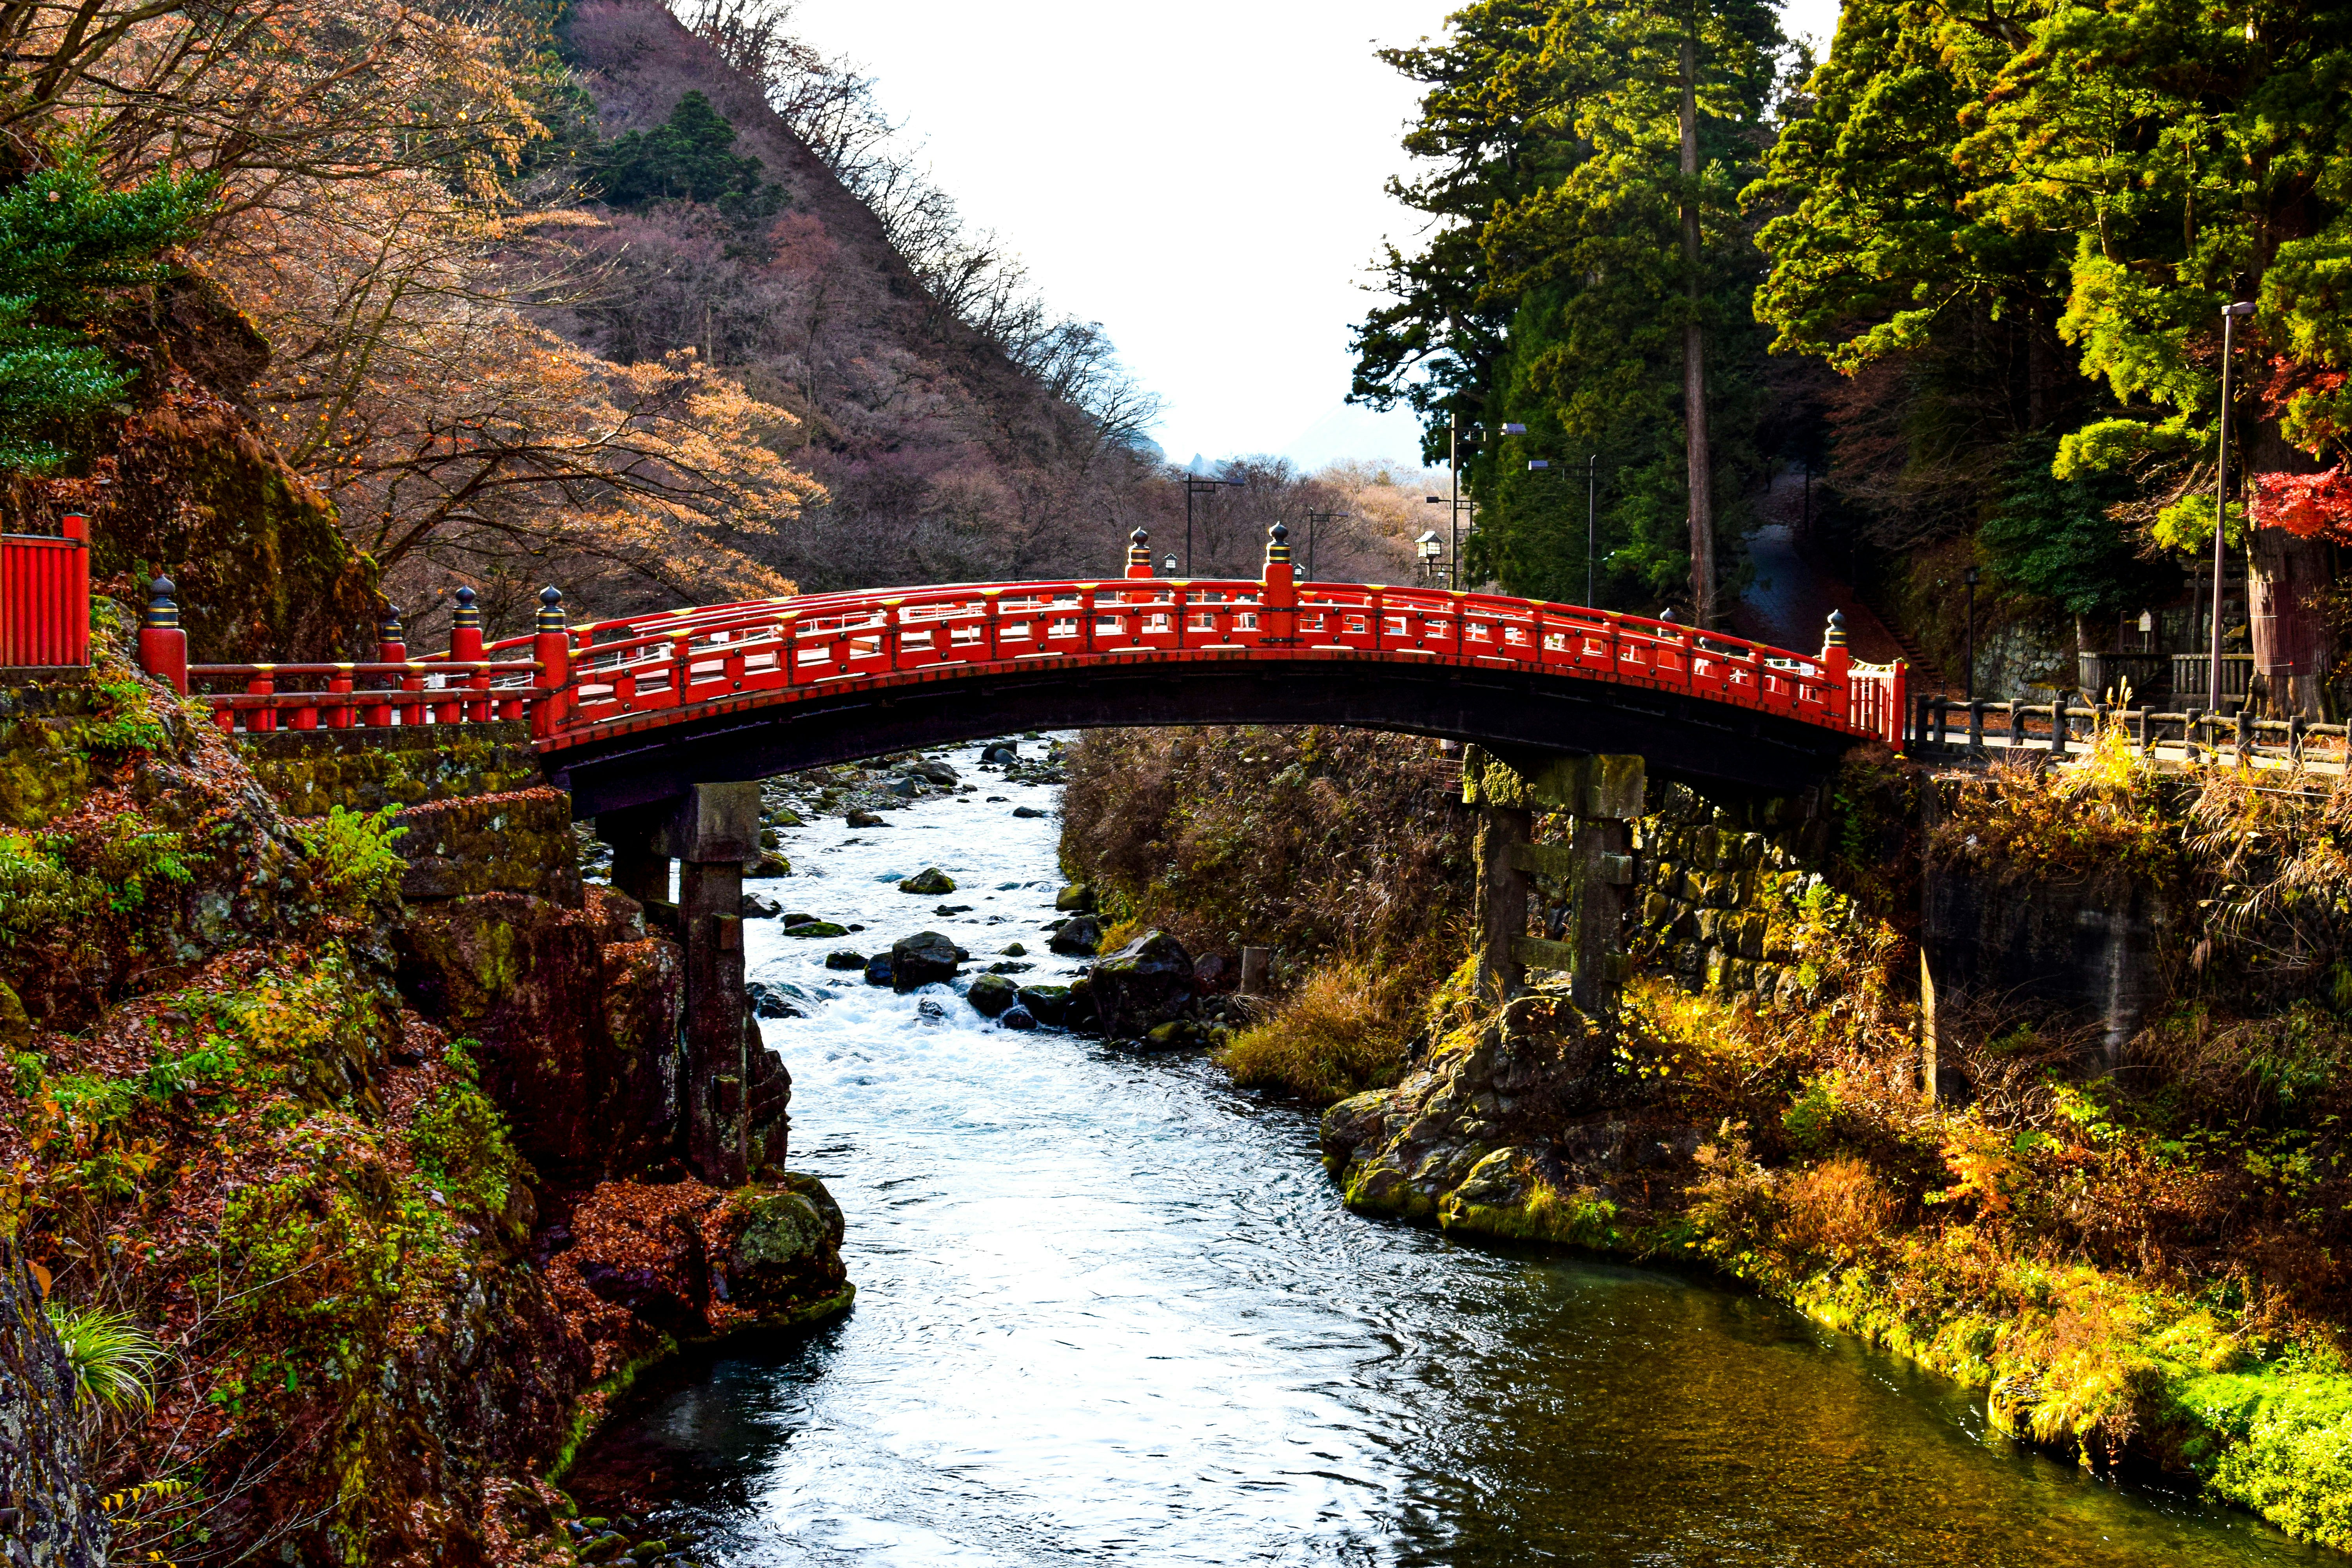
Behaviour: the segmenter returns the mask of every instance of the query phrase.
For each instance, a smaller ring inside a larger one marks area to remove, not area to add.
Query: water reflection
[[[825,1178],[847,1212],[856,1313],[800,1342],[733,1344],[674,1369],[634,1400],[574,1477],[588,1494],[659,1500],[659,1516],[701,1529],[703,1558],[756,1564],[1302,1563],[1460,1564],[2222,1564],[2313,1558],[2245,1517],[2106,1484],[2006,1443],[1958,1391],[1758,1300],[1646,1270],[1485,1250],[1346,1214],[1316,1162],[1309,1120],[1236,1095],[1197,1058],[1138,1058],[1066,1037],[999,1031],[951,997],[945,1020],[821,966],[824,953],[751,924],[753,977],[799,985],[819,1003],[812,1018],[767,1026],[795,1073],[794,1163]],[[1015,939],[1040,952],[1054,887],[1053,822],[1008,816],[1044,792],[997,789],[1013,801],[924,804],[860,835],[826,823],[797,835],[790,906],[866,926],[868,948],[919,928],[946,929],[984,963]],[[894,884],[931,863],[955,876],[971,912],[943,920]]]

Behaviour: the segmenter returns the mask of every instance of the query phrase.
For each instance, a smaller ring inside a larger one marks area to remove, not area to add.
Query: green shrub
[[[76,1373],[79,1396],[115,1411],[152,1408],[152,1369],[163,1354],[157,1341],[125,1314],[89,1308],[68,1309],[52,1300],[45,1305],[47,1318]]]
[[[331,901],[356,910],[396,896],[407,862],[392,845],[409,830],[391,825],[400,807],[391,805],[374,813],[354,813],[336,805],[326,816],[295,824],[294,830],[312,861],[313,875],[322,895]]]

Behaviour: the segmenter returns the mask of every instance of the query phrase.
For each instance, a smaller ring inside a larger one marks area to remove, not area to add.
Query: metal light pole
[[[1974,701],[1975,651],[1974,647],[1974,593],[1980,577],[1979,568],[1972,564],[1964,570],[1964,583],[1966,586],[1966,670],[1964,691],[1967,700]]]
[[[1588,607],[1597,607],[1596,570],[1595,557],[1597,532],[1597,452],[1588,456],[1588,587],[1586,604]]]
[[[2253,314],[2257,307],[2251,301],[2241,301],[2223,307],[2224,351],[2221,372],[2213,571],[2212,611],[2209,647],[2210,711],[2220,714],[2222,686],[2221,645],[2221,612],[2225,540],[2228,446],[2233,331],[2234,320]]]
[[[1187,507],[1186,531],[1183,568],[1186,577],[1192,576],[1192,542],[1194,528],[1193,502],[1195,496],[1213,493],[1221,487],[1244,488],[1243,481],[1215,479],[1205,479],[1186,472],[1184,479]]]
[[[1345,510],[1310,511],[1304,514],[1309,527],[1307,537],[1305,565],[1307,581],[1316,581],[1315,563],[1317,540],[1319,536],[1319,525],[1324,521],[1339,522],[1351,516],[1351,512]]]

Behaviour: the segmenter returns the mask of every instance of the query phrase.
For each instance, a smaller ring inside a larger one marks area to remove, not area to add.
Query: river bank
[[[2301,1561],[2305,1552],[2246,1516],[2083,1474],[1992,1431],[1964,1392],[1764,1300],[1685,1275],[1493,1247],[1352,1215],[1319,1165],[1313,1116],[1291,1104],[1235,1089],[1202,1052],[1135,1053],[1070,1034],[999,1028],[959,995],[967,980],[901,994],[823,966],[826,949],[760,921],[749,926],[752,980],[799,988],[808,1016],[766,1026],[794,1070],[795,1163],[824,1180],[849,1216],[843,1256],[861,1291],[850,1314],[796,1341],[737,1341],[654,1372],[616,1410],[567,1480],[587,1511],[629,1510],[649,1532],[694,1531],[705,1554],[749,1563],[1149,1562],[1482,1563],[1529,1555],[1588,1561],[1932,1562],[2135,1563]],[[815,819],[782,836],[796,875],[761,890],[846,927],[861,948],[939,923],[974,960],[1036,963],[1022,980],[1066,979],[1080,964],[1036,952],[1060,883],[1055,820],[1009,816],[1046,792],[995,789],[971,751],[941,754],[974,793],[912,801],[877,830]],[[936,864],[959,883],[945,900],[899,893],[896,882]]]

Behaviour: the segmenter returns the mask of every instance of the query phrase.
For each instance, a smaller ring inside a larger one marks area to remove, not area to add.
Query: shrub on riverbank
[[[1309,973],[1282,1001],[1271,1016],[1236,1035],[1217,1055],[1217,1061],[1244,1087],[1276,1089],[1321,1105],[1394,1080],[1404,1064],[1403,1042],[1422,998],[1413,978],[1353,956],[1339,956]]]
[[[1467,935],[1473,817],[1458,806],[1458,772],[1421,739],[1336,728],[1255,728],[1094,731],[1068,749],[1061,853],[1066,870],[1096,885],[1115,930],[1167,929],[1196,953],[1234,956],[1244,943],[1274,948],[1276,996],[1270,1016],[1234,1038],[1221,1057],[1238,1080],[1323,1103],[1396,1077],[1422,1002],[1458,961]]]

